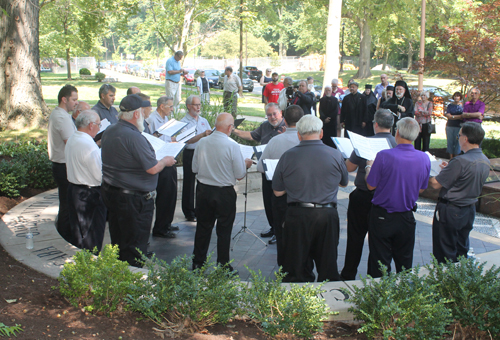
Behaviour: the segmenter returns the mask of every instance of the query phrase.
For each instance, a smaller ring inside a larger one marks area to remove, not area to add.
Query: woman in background
[[[447,146],[447,151],[450,155],[450,159],[461,153],[458,137],[461,126],[462,120],[463,106],[462,101],[463,97],[461,93],[457,91],[453,95],[453,100],[455,101],[447,106],[447,112],[444,117],[448,118],[446,126]]]
[[[431,134],[429,130],[430,126],[433,109],[433,103],[429,99],[429,92],[422,92],[419,97],[415,105],[415,118],[420,126],[420,132],[414,143],[415,149],[424,151],[429,151],[430,139]]]

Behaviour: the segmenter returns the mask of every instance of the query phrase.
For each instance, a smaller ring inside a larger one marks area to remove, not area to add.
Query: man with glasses
[[[480,145],[484,137],[485,133],[481,125],[475,122],[466,122],[462,126],[458,136],[461,150],[465,153],[456,156],[448,162],[444,162],[442,171],[435,177],[429,178],[429,186],[435,189],[440,189],[438,200],[435,211],[432,226],[433,254],[439,263],[445,263],[447,259],[456,263],[459,256],[466,256],[469,249],[469,234],[473,227],[475,216],[477,197],[481,195],[482,189],[490,170],[490,162],[482,152]]]
[[[185,117],[180,120],[188,124],[186,126],[182,131],[196,126],[195,136],[186,142],[186,146],[183,152],[183,180],[182,203],[182,210],[187,221],[196,222],[195,201],[195,185],[196,175],[192,170],[192,165],[193,157],[198,141],[211,133],[211,128],[209,122],[204,118],[200,116],[201,110],[201,100],[199,96],[191,95],[186,100],[186,104],[188,111]]]
[[[69,183],[68,191],[69,218],[71,229],[71,238],[69,242],[78,248],[92,250],[96,247],[100,251],[102,247],[106,221],[106,207],[103,202],[101,193],[102,171],[101,151],[93,139],[100,129],[100,119],[96,111],[84,110],[76,119],[75,123],[77,130],[68,140],[65,150],[67,173]]]
[[[127,262],[133,266],[141,267],[139,250],[143,255],[147,255],[147,246],[152,222],[158,175],[165,167],[174,165],[176,161],[173,157],[167,156],[158,161],[153,148],[141,133],[144,129],[143,119],[144,121],[143,109],[151,106],[150,102],[144,101],[136,94],[124,97],[120,104],[119,121],[107,128],[102,139],[102,157],[103,169],[102,192],[104,202],[108,210],[109,229],[111,238],[111,243],[119,246],[119,259]]]
[[[470,94],[471,100],[465,103],[462,116],[465,122],[474,122],[481,123],[484,116],[485,107],[485,103],[479,100],[480,96],[480,92],[479,88],[475,87],[470,90]]]
[[[217,221],[217,263],[225,267],[230,271],[234,270],[229,263],[230,244],[233,225],[236,213],[236,201],[237,197],[234,187],[236,181],[245,178],[246,170],[253,164],[249,158],[244,160],[238,145],[228,139],[234,126],[234,118],[228,113],[221,113],[217,118],[215,125],[216,130],[209,136],[201,140],[195,150],[192,165],[193,172],[198,174],[198,182],[196,190],[196,208],[198,220],[196,230],[193,255],[193,270],[201,268],[205,262],[215,221]]]
[[[282,112],[277,103],[270,103],[266,105],[266,111],[267,121],[263,122],[258,128],[253,131],[245,131],[234,129],[233,134],[243,139],[251,141],[256,141],[261,143],[261,145],[266,144],[271,140],[271,138],[285,131],[285,122],[282,117]],[[267,181],[265,174],[262,174],[262,192],[265,210],[267,219],[270,226],[270,229],[261,233],[261,237],[271,237],[275,235],[273,227],[274,221],[272,209],[272,194],[273,196],[271,181]],[[273,238],[271,243],[275,243],[277,239]]]
[[[175,211],[177,196],[177,168],[173,166],[171,167],[165,167],[159,174],[157,187],[156,208],[156,216],[152,234],[153,237],[168,238],[175,238],[176,234],[172,232],[180,229],[176,226],[172,226]],[[170,116],[173,111],[173,98],[165,96],[161,96],[157,102],[157,109],[151,114],[147,120],[151,131],[156,136],[168,143],[175,141],[175,137],[158,134],[157,132],[160,127],[168,122]]]
[[[100,87],[99,92],[99,100],[96,105],[91,109],[98,113],[101,120],[107,119],[111,124],[115,124],[118,120],[118,112],[113,106],[115,99],[116,88],[109,84],[105,84]]]

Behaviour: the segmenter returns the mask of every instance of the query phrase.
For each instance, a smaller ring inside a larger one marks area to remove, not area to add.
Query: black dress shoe
[[[172,225],[173,226],[171,226],[167,229],[170,231],[178,231],[181,229],[177,226]]]
[[[263,232],[259,235],[264,238],[275,236],[274,235],[274,233],[272,229],[271,228],[265,232]]]
[[[146,253],[146,257],[150,259],[156,254],[152,251],[150,251]]]
[[[221,267],[229,272],[229,274],[234,275],[238,275],[238,271],[233,268],[230,264],[226,264]]]
[[[165,232],[167,233],[153,233],[152,235],[153,237],[168,238],[176,238],[176,234],[170,231]]]
[[[192,222],[196,222],[196,220],[197,222],[196,217],[186,217],[186,221]]]
[[[277,241],[276,237],[274,234],[272,237],[268,242],[270,245],[271,243],[271,245],[276,243]]]
[[[201,269],[203,266],[202,264],[194,263],[192,265],[192,269],[193,271],[197,269]]]

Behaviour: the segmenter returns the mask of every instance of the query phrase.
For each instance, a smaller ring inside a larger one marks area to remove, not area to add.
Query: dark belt
[[[124,189],[118,187],[112,186],[106,183],[102,183],[102,187],[106,190],[116,191],[122,193],[132,195],[143,197],[147,200],[156,198],[156,190],[154,190],[150,192],[137,191]]]
[[[180,82],[176,82],[170,79],[166,79],[166,80],[174,83],[178,83]]]
[[[475,205],[475,203],[469,205],[461,206],[460,206],[449,200],[444,198],[438,198],[438,202],[442,202],[441,203],[453,205],[460,208],[469,207],[467,206]]]
[[[320,204],[312,203],[293,202],[289,203],[288,202],[288,206],[295,206],[309,208],[337,208],[337,204],[335,203]]]
[[[100,186],[91,186],[85,185],[75,184],[70,182],[70,184],[75,185],[73,186],[84,188],[91,189],[95,188],[96,189],[100,189]]]

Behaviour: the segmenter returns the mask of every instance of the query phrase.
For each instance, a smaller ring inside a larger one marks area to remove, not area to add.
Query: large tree
[[[41,88],[38,38],[39,22],[39,9],[45,4],[35,0],[0,0],[0,6],[3,10],[0,15],[0,73],[0,125],[4,128],[16,128],[40,125],[46,118],[48,109],[43,99]]]

